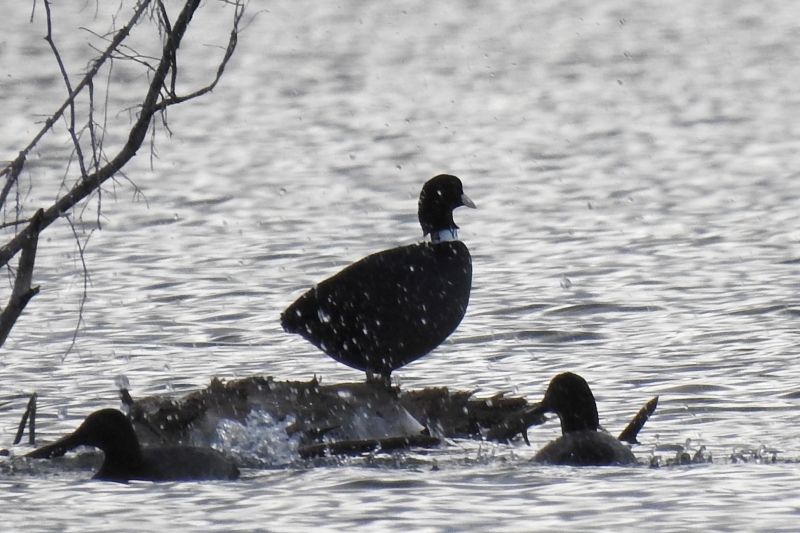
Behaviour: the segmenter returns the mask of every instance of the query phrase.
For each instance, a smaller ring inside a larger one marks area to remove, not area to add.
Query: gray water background
[[[261,530],[266,531],[575,531],[796,530],[800,503],[800,394],[798,269],[800,265],[800,10],[794,1],[663,2],[618,0],[549,2],[255,3],[235,57],[214,94],[170,110],[171,137],[157,132],[157,159],[145,148],[125,171],[143,194],[122,178],[102,196],[102,230],[91,232],[97,203],[89,204],[79,228],[91,281],[75,350],[68,354],[83,292],[83,271],[71,228],[63,220],[46,231],[40,244],[35,282],[42,286],[0,353],[0,434],[8,447],[29,393],[39,392],[39,438],[46,442],[75,428],[86,413],[118,404],[117,386],[126,383],[134,396],[186,392],[219,378],[270,375],[287,380],[321,376],[326,384],[363,379],[279,328],[279,312],[308,287],[369,252],[420,240],[415,204],[422,182],[441,171],[457,174],[480,209],[455,212],[475,270],[468,314],[448,343],[395,374],[402,388],[445,386],[486,396],[505,391],[537,400],[554,374],[569,370],[583,375],[593,387],[604,427],[616,433],[648,398],[659,394],[660,404],[634,451],[643,461],[705,446],[713,464],[653,469],[576,469],[533,466],[527,460],[559,431],[556,421],[530,432],[532,446],[455,442],[443,449],[313,467],[289,466],[247,471],[239,483],[112,484],[90,482],[87,468],[45,469],[9,460],[0,464],[4,529],[19,531]],[[30,24],[30,4],[4,5],[6,20],[0,42],[0,158],[13,158],[63,99],[63,86],[45,41],[41,6]],[[231,14],[210,1],[196,19],[182,51],[190,83],[202,83],[213,71]],[[57,35],[71,72],[81,73],[98,40],[77,28],[108,30],[108,12],[91,2],[59,5]],[[47,140],[29,161],[22,179],[25,214],[50,203],[58,193],[70,147],[64,136]],[[132,75],[110,104],[116,110],[138,102],[143,80]],[[109,119],[126,126],[130,115],[115,110]],[[118,62],[115,80],[130,73]]]

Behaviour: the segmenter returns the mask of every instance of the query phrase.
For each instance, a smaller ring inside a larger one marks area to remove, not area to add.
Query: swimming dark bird
[[[431,241],[391,249],[373,254],[349,266],[306,292],[281,314],[281,324],[286,332],[299,334],[334,359],[353,368],[365,371],[369,378],[388,383],[391,372],[427,354],[441,344],[457,328],[465,313],[470,296],[472,273],[471,258],[467,247],[459,240],[452,212],[459,206],[476,207],[464,193],[461,181],[453,175],[438,175],[424,184],[419,198],[418,216],[424,236],[431,235]]]
[[[613,436],[599,430],[599,419],[595,399],[586,381],[576,374],[570,372],[557,375],[551,380],[543,400],[535,410],[542,413],[553,412],[559,416],[562,429],[562,436],[543,447],[534,457],[533,461],[541,463],[577,466],[632,465],[638,464],[636,459],[630,448]]]
[[[104,454],[104,461],[93,479],[121,482],[132,480],[159,481],[207,480],[218,479],[236,479],[239,475],[238,468],[222,454],[212,449],[183,446],[153,447],[141,448],[137,437],[129,419],[117,409],[103,409],[90,414],[76,431],[51,444],[30,452],[27,456],[34,458],[46,458],[57,457],[81,445],[99,448]]]

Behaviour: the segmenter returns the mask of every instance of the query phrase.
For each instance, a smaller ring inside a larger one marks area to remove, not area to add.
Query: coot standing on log
[[[461,181],[455,176],[442,174],[430,179],[423,187],[419,198],[418,215],[424,236],[431,235],[431,241],[391,249],[373,254],[349,266],[305,293],[281,314],[281,324],[285,331],[299,334],[334,359],[353,368],[366,371],[368,379],[389,383],[391,372],[427,354],[441,344],[457,327],[465,314],[470,294],[472,274],[471,258],[467,247],[459,240],[452,212],[459,206],[476,207],[464,192]]]

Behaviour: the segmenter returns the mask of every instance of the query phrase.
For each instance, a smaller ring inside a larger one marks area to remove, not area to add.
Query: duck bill
[[[475,203],[465,194],[462,193],[461,197],[462,205],[471,208],[475,209],[476,207]]]
[[[548,405],[543,401],[535,404],[526,411],[527,414],[532,417],[535,416],[541,416],[543,417],[545,413],[551,412]]]
[[[25,457],[37,459],[49,459],[62,456],[67,452],[81,445],[81,443],[74,433],[62,438],[48,445],[36,449],[25,455]]]

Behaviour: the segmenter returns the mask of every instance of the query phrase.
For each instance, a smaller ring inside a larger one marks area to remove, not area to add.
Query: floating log
[[[287,437],[297,437],[300,455],[354,453],[358,450],[389,449],[412,446],[430,446],[442,438],[485,438],[506,441],[545,420],[542,416],[530,417],[525,414],[532,405],[524,399],[499,395],[486,399],[474,398],[474,392],[452,391],[446,388],[430,388],[417,391],[406,391],[372,382],[350,383],[323,385],[315,378],[307,382],[277,381],[270,377],[252,377],[226,382],[214,379],[207,388],[175,398],[155,396],[134,400],[125,389],[120,392],[142,443],[181,444],[204,442],[213,439],[219,421],[225,419],[247,424],[249,413],[256,411],[266,414],[271,421],[285,425]]]

